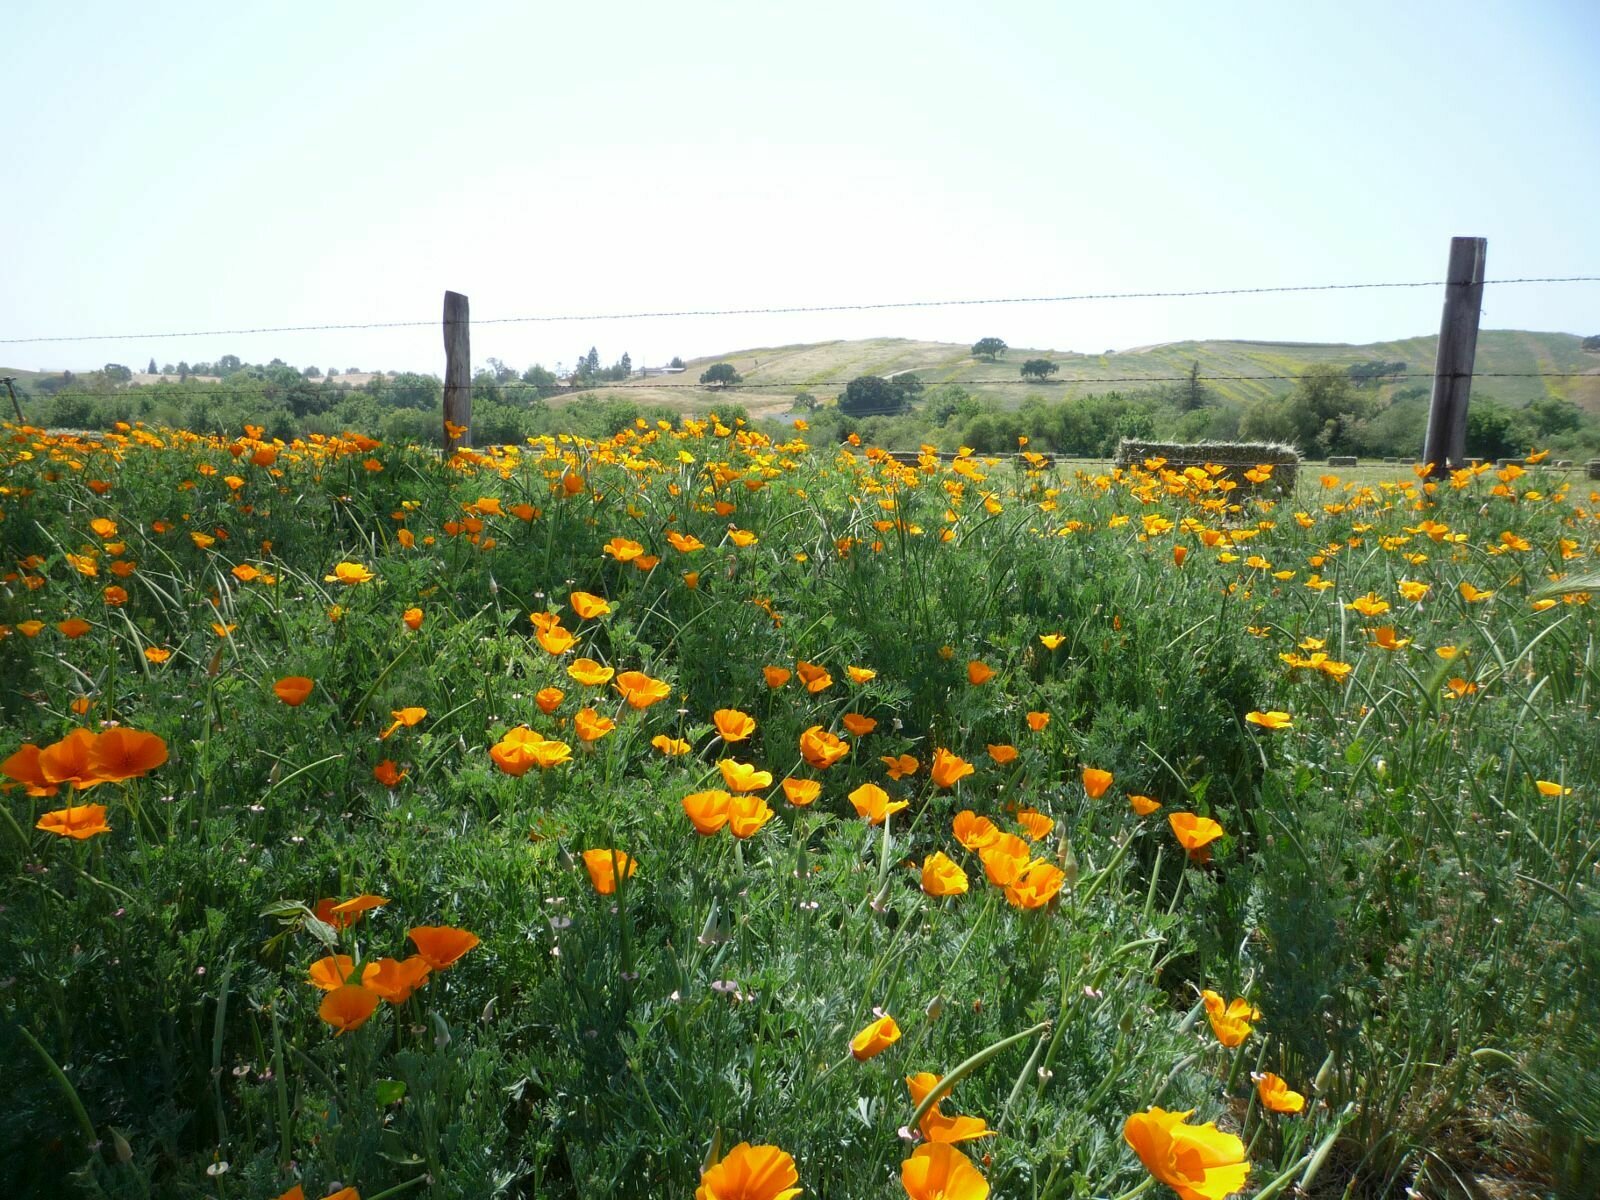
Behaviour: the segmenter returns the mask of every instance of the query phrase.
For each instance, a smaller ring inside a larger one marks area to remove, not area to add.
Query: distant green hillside
[[[1187,341],[1094,355],[1014,347],[995,363],[972,358],[969,346],[888,338],[757,348],[693,361],[675,381],[693,382],[711,362],[731,362],[746,380],[739,399],[755,412],[768,407],[765,384],[772,383],[771,401],[806,389],[823,401],[838,394],[852,377],[914,371],[929,387],[950,381],[1013,408],[1028,394],[1069,395],[1090,391],[1133,390],[1156,385],[1122,381],[1132,378],[1184,376],[1197,361],[1203,378],[1245,375],[1294,375],[1313,362],[1348,366],[1376,360],[1407,363],[1407,372],[1425,374],[1432,372],[1437,338],[1432,335],[1364,345],[1235,341]],[[1545,395],[1563,397],[1600,414],[1600,354],[1582,351],[1579,337],[1562,333],[1491,330],[1480,333],[1476,369],[1481,373],[1579,372],[1576,379],[1484,378],[1476,384],[1474,392],[1519,408]],[[1252,382],[1220,379],[1207,385],[1224,398],[1243,401],[1289,392],[1293,379]],[[1022,361],[1042,357],[1057,364],[1060,372],[1047,383],[1014,384]],[[1403,379],[1382,385],[1385,393],[1404,386],[1428,386],[1428,379]],[[637,381],[627,387],[650,391],[652,381]]]

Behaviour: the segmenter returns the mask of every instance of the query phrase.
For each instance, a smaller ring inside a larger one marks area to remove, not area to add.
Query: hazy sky
[[[0,188],[0,338],[437,318],[446,287],[469,294],[474,317],[1441,278],[1451,234],[1487,235],[1489,276],[1600,274],[1600,32],[1591,0],[1556,3],[887,3],[390,3],[144,4],[11,0],[0,7],[7,181]],[[1089,351],[1195,337],[1362,341],[1437,331],[1440,294],[1432,290],[887,312],[474,327],[473,358],[568,364],[591,345],[639,363],[800,341],[887,335]],[[30,368],[278,356],[298,365],[443,370],[437,325],[417,329],[0,345],[0,364]],[[1489,288],[1484,326],[1600,332],[1600,284]]]

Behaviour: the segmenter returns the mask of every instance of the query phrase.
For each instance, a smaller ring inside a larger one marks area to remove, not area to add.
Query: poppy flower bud
[[[938,1020],[944,1011],[945,999],[942,994],[935,994],[925,1007],[925,1017],[930,1021]]]
[[[117,1130],[113,1128],[111,1132],[114,1149],[118,1161],[125,1166],[133,1162],[133,1153],[129,1144],[122,1134]]]

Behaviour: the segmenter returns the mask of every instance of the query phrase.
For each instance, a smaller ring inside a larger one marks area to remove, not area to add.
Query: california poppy
[[[987,744],[986,749],[988,754],[997,765],[1007,765],[1016,760],[1019,753],[1015,746],[1008,744]]]
[[[671,691],[670,685],[638,671],[628,671],[617,675],[612,686],[619,692],[630,707],[641,710],[649,707],[667,697]]]
[[[996,1131],[988,1129],[985,1121],[978,1117],[944,1114],[937,1102],[922,1117],[918,1130],[927,1141],[935,1143],[954,1143],[993,1136]],[[920,1106],[929,1093],[942,1082],[942,1077],[929,1072],[921,1072],[905,1078],[912,1104]]]
[[[920,1146],[902,1163],[901,1182],[910,1200],[986,1200],[990,1193],[989,1185],[969,1158],[949,1142],[939,1141]]]
[[[602,597],[576,590],[569,594],[569,603],[579,617],[586,620],[608,615],[612,610],[611,605]]]
[[[1129,796],[1129,804],[1138,816],[1148,816],[1162,807],[1161,803],[1148,796],[1135,794]]]
[[[753,734],[756,728],[756,722],[747,714],[737,709],[725,708],[716,711],[713,715],[713,724],[725,743],[732,743],[745,740]]]
[[[602,895],[614,894],[617,887],[617,873],[619,869],[623,878],[631,878],[636,872],[637,862],[623,851],[608,849],[590,849],[582,852],[582,859],[595,890]]]
[[[821,784],[817,781],[786,777],[782,782],[782,788],[786,797],[791,804],[802,807],[808,806],[816,800],[821,792]]]
[[[1224,831],[1221,825],[1214,820],[1186,812],[1176,812],[1169,815],[1169,823],[1174,834],[1192,861],[1204,863],[1210,860],[1212,842],[1224,836]]]
[[[703,836],[711,836],[719,832],[727,824],[729,817],[729,803],[732,798],[728,792],[718,789],[687,794],[681,801],[683,809],[697,832]]]
[[[433,968],[423,955],[413,955],[402,961],[386,957],[365,964],[360,983],[390,1003],[396,1005],[403,1003],[418,988],[426,983]]]
[[[1216,1037],[1224,1047],[1233,1048],[1241,1044],[1252,1031],[1252,1022],[1260,1019],[1261,1013],[1243,997],[1228,1001],[1214,991],[1207,989],[1202,992],[1202,997],[1209,1021]]]
[[[35,828],[57,835],[78,840],[84,840],[97,835],[110,832],[110,826],[106,823],[107,809],[104,805],[89,804],[78,806],[72,806],[44,813],[36,823]]]
[[[897,780],[916,774],[920,766],[918,760],[910,754],[901,754],[897,756],[881,756],[880,760],[885,766],[891,780]]]
[[[872,732],[876,727],[878,722],[873,718],[860,714],[851,712],[843,714],[840,721],[853,736],[862,737]]]
[[[744,763],[729,759],[718,760],[718,767],[729,791],[739,793],[761,790],[772,785],[772,775],[767,771],[759,769],[752,764]]]
[[[1245,721],[1270,731],[1276,731],[1291,727],[1292,719],[1290,713],[1274,710],[1272,711],[1252,711],[1246,714]]]
[[[1037,842],[1049,837],[1054,828],[1054,821],[1046,815],[1035,810],[1029,809],[1017,813],[1017,819],[1029,839]]]
[[[800,659],[796,664],[796,671],[809,693],[816,694],[832,686],[833,680],[826,668]]]
[[[79,728],[72,731],[63,738],[39,750],[36,761],[37,768],[46,783],[52,785],[69,783],[78,790],[86,790],[102,782],[93,767],[93,753],[97,737],[91,730]]]
[[[325,576],[325,582],[335,582],[345,585],[354,585],[370,582],[375,576],[373,572],[361,564],[346,561],[338,564],[334,567],[333,573]]]
[[[1045,907],[1058,894],[1065,881],[1065,873],[1050,862],[1034,861],[1019,876],[1006,886],[1005,893],[1008,902],[1019,909],[1035,909]]]
[[[802,733],[799,740],[800,751],[807,764],[816,769],[826,769],[849,754],[849,743],[818,725],[813,725]]]
[[[319,1018],[334,1028],[336,1036],[358,1029],[372,1016],[380,1001],[379,993],[358,984],[344,984],[327,993],[319,1007]]]
[[[418,631],[424,622],[424,612],[422,608],[413,606],[406,609],[402,616],[402,622],[409,630]]]
[[[875,678],[877,674],[876,670],[855,666],[847,666],[846,673],[850,680],[856,684],[863,684]]]
[[[971,685],[978,686],[987,682],[996,674],[994,670],[979,660],[971,660],[967,665],[967,676]]]
[[[346,984],[354,970],[354,958],[349,955],[329,955],[312,963],[308,970],[308,983],[322,991],[332,991]]]
[[[795,1186],[798,1176],[792,1157],[774,1145],[753,1146],[742,1142],[735,1146],[720,1160],[703,1170],[694,1200],[792,1200],[804,1190]]]
[[[753,836],[774,816],[774,812],[761,796],[751,794],[741,794],[730,797],[728,809],[728,827],[736,838],[745,839]]]
[[[548,715],[554,712],[560,705],[564,697],[564,693],[561,689],[553,687],[545,687],[535,694],[535,702],[542,712]]]
[[[851,1055],[858,1061],[864,1061],[876,1056],[900,1039],[901,1031],[892,1016],[885,1015],[861,1030],[850,1040]]]
[[[480,944],[480,938],[468,930],[445,926],[432,927],[424,926],[410,929],[408,936],[427,965],[434,970],[441,970],[450,966],[466,953]]]
[[[425,707],[409,706],[398,710],[391,710],[392,724],[380,735],[380,740],[385,740],[402,727],[414,727],[426,718],[428,711]]]
[[[373,767],[373,776],[378,782],[391,789],[396,787],[405,777],[407,773],[399,768],[392,759],[383,759]]]
[[[574,730],[582,741],[587,742],[597,741],[616,728],[616,722],[589,707],[585,707],[576,714],[573,721]]]
[[[659,734],[651,739],[651,745],[661,753],[670,757],[677,757],[689,753],[692,748],[689,742],[682,739],[677,739],[665,734]]]
[[[1001,836],[1000,831],[989,818],[977,816],[972,810],[963,810],[953,819],[952,826],[954,836],[969,851],[978,852]]]
[[[491,758],[502,772],[517,777],[523,776],[532,766],[547,769],[571,759],[571,749],[567,744],[546,738],[525,726],[519,726],[508,731],[490,750]]]
[[[1134,1150],[1150,1174],[1173,1189],[1181,1200],[1221,1200],[1244,1187],[1249,1171],[1243,1143],[1238,1138],[1221,1132],[1210,1122],[1196,1127],[1185,1123],[1192,1111],[1170,1112],[1154,1106],[1147,1111],[1129,1116],[1124,1125],[1124,1140]]]
[[[769,688],[776,689],[783,687],[792,676],[792,672],[786,668],[774,666],[765,666],[762,668],[765,681]]]
[[[947,789],[955,786],[958,781],[975,772],[972,764],[964,760],[950,751],[942,747],[935,750],[930,770],[931,779],[938,787]]]
[[[1303,1111],[1306,1102],[1304,1095],[1290,1089],[1284,1079],[1272,1073],[1261,1073],[1256,1079],[1258,1096],[1265,1107],[1274,1112],[1291,1115]]]
[[[881,825],[888,815],[907,808],[909,802],[904,800],[891,802],[887,793],[875,784],[865,783],[849,793],[848,798],[859,815],[869,820],[872,825]]]
[[[644,547],[638,542],[622,537],[614,537],[602,547],[602,552],[620,562],[628,562],[641,556],[644,552]]]
[[[1042,732],[1049,722],[1051,714],[1043,711],[1029,711],[1026,717],[1029,728],[1034,732]]]
[[[1090,799],[1100,799],[1108,789],[1113,781],[1113,776],[1111,772],[1096,768],[1086,767],[1082,769],[1081,779],[1085,792]]]
[[[546,652],[557,657],[567,652],[576,642],[575,635],[558,624],[536,630],[536,639]]]
[[[940,897],[966,893],[969,888],[969,881],[963,869],[942,852],[937,851],[925,858],[921,870],[921,886],[923,891],[931,896]]]
[[[591,659],[585,657],[574,660],[566,669],[566,673],[574,680],[584,686],[597,687],[602,686],[610,681],[615,673],[614,669],[603,665]]]
[[[298,707],[311,695],[315,685],[311,678],[303,676],[290,676],[281,678],[274,683],[273,690],[280,701],[291,707]]]
[[[1002,833],[979,850],[980,859],[984,867],[986,876],[991,884],[1001,887],[1009,887],[1023,875],[1032,860],[1032,852],[1027,842],[1013,834]]]

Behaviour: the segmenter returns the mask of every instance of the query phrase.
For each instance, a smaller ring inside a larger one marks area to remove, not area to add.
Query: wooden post
[[[1421,461],[1432,464],[1431,476],[1438,477],[1465,464],[1466,421],[1473,372],[1486,261],[1486,238],[1456,237],[1452,239],[1428,423]]]
[[[465,295],[450,291],[444,293],[443,332],[446,360],[443,394],[444,444],[447,451],[471,444],[471,383],[469,305]]]
[[[26,424],[20,405],[13,388],[14,378],[8,377],[0,381],[4,383],[9,394],[19,425]]]

